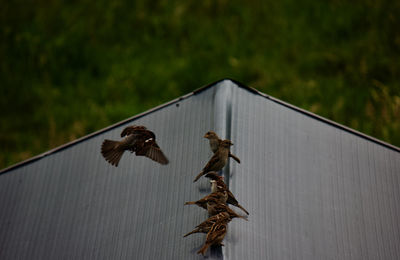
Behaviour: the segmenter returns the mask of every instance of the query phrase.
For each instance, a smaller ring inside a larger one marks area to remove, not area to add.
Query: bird
[[[218,221],[227,221],[227,224],[233,217],[227,212],[222,212],[218,214],[210,217],[209,218],[198,225],[196,227],[194,230],[184,235],[183,237],[186,237],[192,234],[197,233],[208,233],[210,230],[213,224],[217,222]]]
[[[208,173],[204,176],[211,179],[211,190],[212,192],[221,191],[221,192],[225,191],[227,194],[227,203],[235,206],[239,208],[244,211],[249,216],[249,212],[242,206],[239,203],[233,194],[229,189],[223,180],[223,177],[218,175],[218,173],[214,171]]]
[[[207,209],[207,203],[210,201],[214,201],[217,203],[226,203],[227,199],[227,193],[223,191],[215,191],[217,192],[213,192],[208,195],[197,201],[190,201],[185,203],[184,205],[196,205],[205,209]]]
[[[198,174],[193,182],[195,182],[202,176],[207,173],[211,171],[218,171],[220,170],[226,165],[228,157],[230,146],[234,144],[229,140],[223,140],[219,146],[217,151],[214,154],[206,165],[200,173]]]
[[[209,215],[212,216],[216,215],[219,213],[223,212],[227,212],[231,215],[235,217],[241,218],[247,221],[247,217],[242,216],[238,214],[234,211],[227,205],[225,203],[221,203],[215,200],[209,200],[206,205],[207,205],[207,210]]]
[[[132,125],[125,128],[121,133],[121,138],[125,138],[123,140],[117,141],[105,139],[102,144],[101,149],[101,153],[107,162],[117,167],[122,156],[125,151],[129,151],[137,156],[145,156],[161,164],[165,165],[169,163],[169,161],[160,148],[156,142],[156,137],[154,133],[143,126]]]
[[[219,146],[222,141],[216,133],[212,131],[208,131],[204,136],[205,139],[206,137],[209,141],[211,150],[215,153],[218,149]],[[232,158],[239,163],[241,162],[239,158],[231,153],[230,151],[228,155],[228,156]]]
[[[224,222],[226,221],[220,221],[213,224],[209,232],[207,233],[206,240],[203,246],[197,253],[200,254],[204,255],[208,248],[212,245],[219,245],[223,246],[222,242],[227,232],[227,223]]]

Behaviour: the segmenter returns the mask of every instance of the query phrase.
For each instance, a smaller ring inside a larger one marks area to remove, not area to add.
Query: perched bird
[[[206,220],[200,224],[196,226],[196,228],[192,231],[184,235],[184,237],[186,237],[192,234],[197,233],[208,233],[210,230],[213,224],[214,224],[219,221],[226,221],[227,224],[233,217],[227,212],[222,212],[218,214],[210,217]]]
[[[102,144],[101,148],[101,152],[104,158],[111,164],[117,166],[123,154],[126,150],[131,152],[138,156],[145,156],[161,164],[166,164],[170,163],[159,147],[156,142],[156,138],[154,133],[143,126],[136,126],[134,125],[126,127],[122,132],[120,136],[125,138],[120,141],[115,141],[106,139]]]
[[[226,202],[229,204],[233,205],[240,208],[242,210],[249,216],[249,212],[242,206],[239,203],[233,194],[224,182],[222,176],[219,176],[217,172],[212,171],[208,173],[204,176],[211,179],[211,191],[214,192],[219,191],[223,192],[224,191],[226,192],[228,197]]]
[[[207,204],[209,201],[213,201],[216,203],[226,203],[228,197],[226,192],[224,191],[215,191],[217,192],[213,192],[199,200],[197,201],[193,201],[187,202],[183,205],[196,205],[205,209],[207,209]]]
[[[214,223],[209,232],[207,233],[206,240],[203,246],[197,253],[200,254],[204,255],[208,248],[212,245],[219,245],[223,246],[222,242],[227,232],[227,223],[226,223],[222,221]]]
[[[204,176],[208,178],[209,178],[212,185],[211,186],[211,190],[212,192],[217,191],[217,186],[221,186],[223,189],[228,190],[228,188],[224,181],[224,177],[219,175],[216,171],[210,171]]]
[[[222,141],[216,133],[212,131],[210,131],[205,134],[204,138],[207,138],[209,141],[211,150],[215,153],[218,149],[219,146]],[[240,159],[234,155],[230,152],[229,152],[228,156],[232,158],[239,163],[240,163]]]
[[[236,217],[241,218],[247,221],[247,217],[241,216],[239,215],[225,204],[223,203],[221,203],[215,200],[209,200],[206,205],[207,205],[207,210],[210,216],[213,216],[218,214],[222,212],[228,212],[232,217],[232,218]]]
[[[196,177],[194,181],[195,182],[203,175],[211,171],[218,171],[220,170],[226,165],[228,157],[230,146],[234,144],[229,140],[223,140],[219,146],[218,149],[203,169]]]

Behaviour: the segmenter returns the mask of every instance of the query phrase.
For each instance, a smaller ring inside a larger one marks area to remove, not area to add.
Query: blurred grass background
[[[0,10],[0,111],[1,115],[0,134],[0,169],[107,126],[220,79],[229,77],[268,94],[400,147],[400,2],[384,0],[346,1],[297,1],[293,0],[271,1],[230,1],[226,0],[182,1],[131,1],[123,0],[103,1],[8,0],[2,2]]]

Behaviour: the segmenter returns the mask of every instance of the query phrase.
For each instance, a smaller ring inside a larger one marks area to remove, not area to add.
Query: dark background
[[[0,11],[0,169],[102,128],[184,94],[204,85],[225,78],[232,78],[268,94],[400,147],[400,2],[383,0],[369,1],[305,1],[286,0],[280,1],[119,1],[47,1],[2,1]]]

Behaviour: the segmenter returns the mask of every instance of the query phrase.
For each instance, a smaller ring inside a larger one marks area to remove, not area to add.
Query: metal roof
[[[203,136],[206,131],[213,130],[223,138],[230,138],[234,144],[231,150],[242,160],[241,164],[231,161],[225,169],[225,176],[231,190],[239,201],[250,213],[249,222],[234,219],[229,225],[224,247],[207,253],[210,258],[227,259],[400,259],[400,253],[400,149],[246,87],[232,80],[222,80],[161,106],[19,164],[3,170],[0,179],[0,259],[202,259],[196,252],[204,242],[204,235],[181,236],[207,218],[207,213],[199,207],[182,206],[186,201],[199,199],[209,192],[209,185],[205,177],[193,184],[193,179],[212,155],[207,141]],[[118,139],[123,128],[131,124],[143,124],[156,133],[158,143],[170,160],[170,164],[162,166],[146,158],[125,154],[117,169],[107,163],[100,154],[100,145],[105,138]]]

